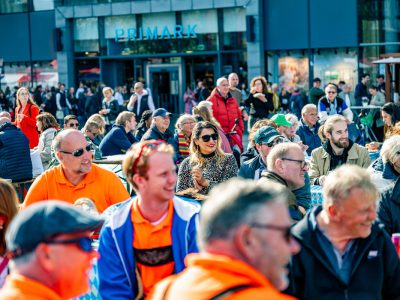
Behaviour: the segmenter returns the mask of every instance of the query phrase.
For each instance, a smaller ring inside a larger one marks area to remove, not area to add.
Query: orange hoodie
[[[181,273],[167,278],[157,284],[147,299],[156,300],[182,299],[201,300],[209,299],[232,287],[243,285],[251,285],[251,287],[245,288],[228,295],[223,299],[229,300],[248,299],[256,300],[260,299],[277,300],[294,300],[295,298],[283,294],[276,290],[264,276],[252,267],[241,261],[220,255],[214,255],[206,253],[188,254],[185,260],[188,267]]]

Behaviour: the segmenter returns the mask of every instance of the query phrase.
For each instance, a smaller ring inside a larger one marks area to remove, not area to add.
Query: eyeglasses
[[[93,145],[89,144],[84,148],[78,149],[71,152],[65,151],[60,150],[59,152],[60,152],[73,155],[75,157],[79,157],[83,155],[85,150],[88,152],[90,152],[92,150],[92,146]]]
[[[281,160],[283,160],[295,162],[299,163],[302,169],[308,168],[309,167],[309,163],[307,161],[303,160],[298,160],[287,158],[281,158]]]
[[[275,140],[268,143],[262,143],[262,145],[265,145],[271,148],[271,147],[275,147],[274,146],[283,142],[283,139],[281,138],[279,138]]]
[[[211,138],[212,139],[215,141],[218,141],[219,136],[218,133],[213,133],[215,134],[205,135],[201,136],[200,138],[205,142],[209,142]]]
[[[157,148],[159,146],[163,144],[167,144],[162,140],[154,140],[156,141],[152,141],[144,142],[137,157],[134,161],[132,168],[133,173],[136,173],[137,171],[137,166],[143,153],[144,149],[149,149],[153,150]]]
[[[91,238],[87,237],[81,237],[81,238],[66,240],[58,240],[46,241],[43,243],[50,244],[74,244],[78,245],[81,250],[89,253],[93,251]]]
[[[70,122],[69,127],[79,127],[79,123],[71,123]]]
[[[331,94],[336,94],[336,91],[329,91],[326,93]]]
[[[254,223],[250,224],[250,226],[255,228],[262,229],[267,229],[279,231],[283,232],[283,236],[285,240],[289,243],[290,242],[292,237],[291,230],[291,226],[280,226],[269,224],[265,224]]]

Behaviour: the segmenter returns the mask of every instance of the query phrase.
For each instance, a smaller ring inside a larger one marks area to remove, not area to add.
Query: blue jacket
[[[305,185],[302,187],[292,191],[295,196],[296,196],[297,204],[303,207],[307,210],[311,207],[311,194],[310,179],[308,174],[306,171],[304,181]],[[260,161],[258,153],[255,157],[242,163],[239,171],[238,176],[247,179],[254,179],[256,170],[260,169]]]
[[[137,283],[135,271],[135,265],[133,249],[133,224],[131,218],[132,206],[134,198],[112,206],[106,210],[105,215],[110,214],[109,218],[106,222],[101,231],[100,236],[99,252],[101,257],[98,263],[99,277],[99,286],[100,294],[103,299],[111,299],[115,300],[124,299],[135,299],[137,292]],[[177,197],[173,198],[174,212],[172,226],[172,248],[174,259],[175,273],[178,273],[185,268],[184,259],[188,253],[198,252],[196,241],[196,230],[200,209],[200,205],[196,203],[183,200]]]
[[[126,153],[129,148],[130,148],[132,144],[138,142],[131,132],[126,133],[124,126],[115,124],[109,132],[105,136],[102,140],[99,147],[102,152],[103,156],[122,154]]]
[[[299,125],[298,129],[296,133],[300,138],[302,140],[303,144],[308,146],[307,153],[310,157],[311,155],[312,150],[313,150],[321,146],[321,141],[319,135],[318,137],[318,132],[320,125],[318,122],[315,125],[314,133],[305,123],[302,119],[299,123]]]
[[[10,123],[4,123],[0,128],[0,177],[3,178],[10,179],[13,181],[23,181],[32,179],[32,164],[30,154],[29,141],[22,131],[14,125]]]

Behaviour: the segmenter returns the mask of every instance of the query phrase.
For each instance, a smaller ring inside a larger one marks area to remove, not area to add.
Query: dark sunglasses
[[[266,229],[280,231],[284,234],[283,235],[284,239],[289,243],[291,241],[292,237],[291,230],[291,226],[280,226],[269,224],[265,224],[253,223],[249,225],[252,226],[250,227],[261,229]]]
[[[92,146],[93,145],[89,144],[83,149],[83,148],[75,150],[71,152],[65,151],[60,150],[59,152],[60,152],[73,155],[75,157],[79,157],[83,155],[85,150],[88,152],[90,152],[92,150]]]
[[[50,244],[74,244],[78,245],[81,250],[89,253],[93,251],[91,238],[87,237],[81,237],[81,238],[66,240],[60,240],[46,241],[43,243]]]
[[[279,138],[275,140],[268,143],[263,143],[263,145],[266,145],[271,148],[271,147],[275,147],[274,146],[283,142],[283,139],[281,138]]]
[[[154,140],[156,141],[144,142],[137,157],[134,161],[132,169],[133,173],[136,173],[137,171],[137,166],[143,153],[144,149],[155,149],[159,146],[163,144],[167,144],[162,140]]]
[[[70,122],[69,127],[79,127],[79,123],[71,123]]]
[[[211,138],[212,139],[215,141],[218,141],[219,136],[218,133],[213,133],[215,134],[205,135],[201,136],[200,138],[205,142],[209,142]]]

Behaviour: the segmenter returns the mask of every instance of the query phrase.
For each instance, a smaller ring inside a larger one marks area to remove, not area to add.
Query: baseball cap
[[[99,230],[104,223],[104,219],[99,216],[88,213],[68,203],[55,200],[50,200],[32,204],[18,214],[12,221],[6,233],[6,242],[8,250],[12,256],[16,257],[31,252],[42,242],[50,241],[55,235]]]
[[[276,137],[282,137],[277,131],[276,129],[270,126],[263,126],[256,132],[254,136],[254,140],[255,144],[268,143],[272,142]]]
[[[279,126],[284,126],[291,127],[292,125],[292,123],[286,120],[285,115],[283,114],[276,114],[270,119]]]
[[[153,118],[159,116],[163,117],[168,116],[169,116],[172,114],[165,109],[163,108],[159,108],[155,110],[154,110],[152,114],[152,116]]]

